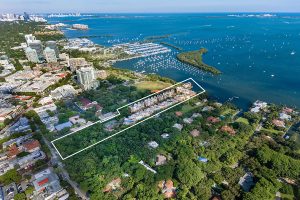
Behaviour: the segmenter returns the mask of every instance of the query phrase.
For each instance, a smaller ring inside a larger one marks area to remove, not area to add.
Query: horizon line
[[[24,12],[28,13],[29,14],[72,14],[76,13],[85,14],[227,14],[246,13],[250,13],[263,14],[261,13],[268,14],[300,14],[300,11],[231,11],[233,12],[224,11],[208,12],[210,11],[188,12],[190,11],[184,12],[167,12],[169,11],[163,12],[126,12],[128,11],[120,12],[90,12],[70,11],[65,11],[61,12],[57,11],[53,12],[26,12],[27,11],[19,12],[11,12],[13,11],[7,12],[2,12],[1,10],[0,14],[5,14],[9,13],[16,14],[23,14]]]

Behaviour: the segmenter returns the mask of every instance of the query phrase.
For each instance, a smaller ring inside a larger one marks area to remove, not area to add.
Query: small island
[[[214,67],[208,65],[203,62],[202,59],[203,54],[207,53],[208,51],[207,49],[203,48],[200,49],[200,50],[185,52],[177,54],[177,59],[184,63],[186,63],[201,69],[202,70],[212,73],[216,75],[222,74],[221,73],[221,71],[220,71]]]

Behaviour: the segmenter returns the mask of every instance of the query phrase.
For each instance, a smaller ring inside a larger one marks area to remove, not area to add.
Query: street
[[[78,184],[70,179],[70,177],[67,171],[67,169],[66,171],[63,164],[60,160],[60,158],[56,151],[48,140],[43,136],[42,135],[43,140],[50,150],[51,152],[51,161],[52,165],[58,164],[57,165],[58,167],[61,172],[63,177],[73,188],[76,194],[83,200],[89,200],[89,199],[83,191],[78,187],[77,186]]]

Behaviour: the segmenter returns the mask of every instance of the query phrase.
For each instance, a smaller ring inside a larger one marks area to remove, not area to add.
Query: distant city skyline
[[[241,0],[211,0],[207,1],[195,0],[150,0],[79,0],[72,0],[71,5],[69,0],[0,0],[0,13],[6,13],[10,12],[17,13],[21,13],[25,11],[31,13],[56,13],[60,12],[105,13],[162,13],[166,12],[169,13],[174,12],[178,13],[185,12],[300,12],[300,0],[253,0],[249,1]]]

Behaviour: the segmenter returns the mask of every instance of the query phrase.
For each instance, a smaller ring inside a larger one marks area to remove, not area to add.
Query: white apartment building
[[[26,36],[25,34],[25,39],[27,43],[28,44],[36,40],[36,37],[31,34],[27,34]]]
[[[99,86],[99,82],[97,80],[95,75],[95,71],[93,67],[84,67],[77,70],[76,71],[78,83],[82,86],[83,89],[88,90],[95,88]]]
[[[50,63],[57,62],[57,59],[55,50],[48,47],[46,47],[44,51],[44,55],[47,62]]]
[[[28,61],[35,63],[38,63],[39,61],[38,55],[35,49],[33,49],[29,47],[28,46],[25,50],[26,58],[27,56]]]

